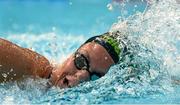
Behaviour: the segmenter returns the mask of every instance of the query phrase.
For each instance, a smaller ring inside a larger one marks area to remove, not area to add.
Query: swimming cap
[[[119,56],[122,50],[122,48],[120,48],[119,44],[120,44],[116,38],[111,35],[109,34],[111,33],[106,32],[108,33],[105,33],[101,35],[92,37],[85,42],[86,43],[95,41],[93,42],[95,42],[99,44],[104,47],[109,54],[112,58],[115,63],[118,63],[119,59]]]

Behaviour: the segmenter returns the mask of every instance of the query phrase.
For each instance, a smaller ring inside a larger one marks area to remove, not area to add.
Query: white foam
[[[51,32],[52,33],[36,34],[31,34],[27,33],[21,34],[10,34],[5,38],[12,41],[20,46],[28,48],[41,54],[48,58],[51,62],[57,63],[61,63],[63,61],[79,47],[79,46],[88,38],[83,35],[71,35],[73,34],[65,35],[66,34],[59,35],[55,34],[57,33]]]
[[[143,13],[138,13],[134,16],[130,16],[127,20],[119,20],[119,22],[114,24],[111,29],[111,31],[114,31],[119,30],[124,32],[128,34],[130,34],[131,37],[135,39],[140,43],[153,51],[158,57],[164,61],[164,66],[166,66],[168,70],[169,73],[174,76],[174,75],[179,77],[180,73],[180,66],[179,62],[180,50],[180,43],[179,39],[180,35],[180,7],[176,0],[162,0],[158,2],[157,0],[152,0],[147,3],[149,3],[147,11]]]

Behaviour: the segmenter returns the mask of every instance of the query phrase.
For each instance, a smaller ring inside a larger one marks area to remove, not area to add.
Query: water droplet
[[[69,2],[69,5],[72,5],[72,2]]]
[[[2,76],[5,78],[7,78],[7,74],[6,73],[2,73]]]
[[[135,8],[137,8],[137,5],[134,5]]]
[[[11,67],[10,72],[13,72],[13,69]]]
[[[113,9],[113,8],[112,4],[108,4],[107,6],[108,10],[112,11]]]
[[[128,94],[135,95],[135,92],[133,88],[129,88],[126,90]]]
[[[119,93],[123,92],[124,88],[121,86],[117,86],[119,87],[116,87],[117,92]]]
[[[94,94],[98,94],[98,91],[96,90],[92,90],[91,93]]]
[[[56,31],[56,27],[52,27],[52,31]]]
[[[39,56],[36,56],[36,60],[40,59],[39,58]]]

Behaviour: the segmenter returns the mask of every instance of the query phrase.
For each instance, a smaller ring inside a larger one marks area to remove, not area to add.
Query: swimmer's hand
[[[48,77],[50,73],[52,68],[48,60],[44,57],[39,54],[28,49],[17,46],[17,45],[10,42],[6,40],[0,38],[0,83],[2,82],[13,81],[19,79],[20,79],[24,76],[30,75],[37,76],[44,78],[46,78]]]

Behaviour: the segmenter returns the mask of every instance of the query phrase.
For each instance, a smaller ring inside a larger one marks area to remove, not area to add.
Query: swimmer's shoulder
[[[12,58],[16,58],[16,61],[16,62],[15,61],[13,62],[16,64],[16,63],[21,61],[22,62],[21,67],[26,69],[27,67],[28,69],[28,71],[33,72],[33,74],[43,78],[47,78],[48,77],[50,72],[51,72],[53,68],[50,63],[48,59],[42,55],[36,52],[31,50],[32,49],[24,48],[13,43],[5,39],[1,38],[0,39],[0,50],[1,48],[0,53],[1,54],[0,58],[2,58],[4,54],[4,56],[8,56],[11,57],[12,55]],[[15,65],[14,64],[15,68],[17,66]]]
[[[4,50],[8,49],[8,50],[12,49],[16,49],[16,53],[18,51],[19,53],[22,49],[23,48],[19,46],[16,44],[12,43],[12,42],[2,38],[0,38],[0,48]]]
[[[11,45],[13,43],[9,41],[2,38],[0,38],[0,46],[5,45]]]
[[[23,49],[26,54],[27,58],[33,62],[32,70],[33,70],[35,75],[39,75],[38,76],[43,78],[47,78],[52,71],[53,70],[53,66],[52,65],[47,58],[40,54],[27,48],[23,48]]]

